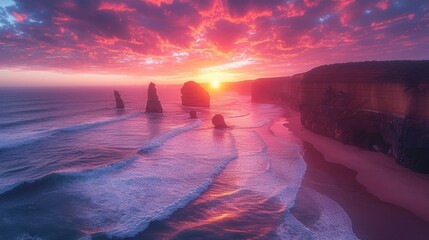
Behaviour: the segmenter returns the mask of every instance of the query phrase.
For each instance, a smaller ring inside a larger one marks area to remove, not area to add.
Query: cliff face
[[[416,171],[429,173],[429,109],[427,105],[429,101],[429,61],[396,61],[392,62],[373,62],[338,64],[319,67],[305,73],[301,83],[301,102],[300,107],[302,124],[307,128],[320,134],[334,138],[345,143],[380,151],[395,158],[399,163]]]
[[[221,85],[221,89],[227,91],[232,91],[236,92],[241,95],[250,95],[251,93],[252,83],[253,85],[254,80],[244,80],[246,81],[232,82],[223,82]]]
[[[282,99],[281,98],[281,90],[283,83],[284,82],[286,78],[284,77],[281,77],[277,78],[263,78],[255,80],[252,85],[251,92],[251,102],[266,103],[281,103]]]
[[[350,63],[321,66],[303,74],[290,77],[263,79],[256,80],[252,87],[252,101],[255,102],[287,104],[301,112],[301,123],[307,128],[317,133],[334,138],[345,143],[355,145],[384,153],[395,158],[398,163],[419,172],[429,173],[429,61],[387,61],[385,62],[372,62]]]
[[[290,77],[266,78],[257,79],[253,83],[251,89],[251,96],[252,102],[265,103],[286,104],[290,105],[293,109],[298,109],[300,102],[300,82],[303,76],[302,74],[298,74]]]

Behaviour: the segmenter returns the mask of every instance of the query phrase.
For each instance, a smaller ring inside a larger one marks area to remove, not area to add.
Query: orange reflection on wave
[[[209,196],[211,197],[218,198],[216,197],[221,197],[229,195],[231,195],[238,192],[239,190],[240,189],[236,189],[231,191],[226,191],[219,193],[209,193]]]
[[[225,213],[223,213],[212,217],[206,220],[207,223],[211,223],[226,219],[227,218],[232,218],[236,216],[236,214],[233,214],[229,212]]]

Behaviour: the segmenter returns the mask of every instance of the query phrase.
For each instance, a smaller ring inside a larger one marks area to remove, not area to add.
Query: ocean
[[[118,87],[125,104],[125,110],[116,110],[112,87],[0,89],[0,239],[230,239],[356,239],[350,219],[341,207],[332,200],[311,189],[305,189],[307,197],[313,199],[307,213],[301,211],[299,219],[293,211],[306,167],[296,141],[279,136],[273,126],[284,123],[283,108],[274,105],[250,103],[250,97],[230,92],[212,94],[210,108],[182,107],[180,99],[180,86],[157,86],[158,94],[164,110],[163,114],[145,113],[147,87]],[[210,118],[217,113],[222,114],[230,128],[223,130],[214,129]],[[189,119],[189,110],[196,110],[199,119]]]

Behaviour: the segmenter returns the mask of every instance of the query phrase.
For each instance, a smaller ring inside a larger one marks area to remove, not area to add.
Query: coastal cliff
[[[223,82],[221,85],[222,90],[235,92],[241,95],[249,95],[251,94],[251,90],[254,80],[243,80],[245,81],[231,82]]]
[[[252,89],[252,101],[259,102],[286,103],[296,108],[298,98],[302,126],[312,131],[338,140],[345,143],[381,152],[395,158],[398,163],[419,172],[429,173],[429,102],[429,61],[387,61],[385,62],[370,62],[335,64],[318,67],[302,75],[294,81],[286,81],[287,78],[269,81],[257,80]]]
[[[300,83],[303,77],[303,74],[298,74],[293,76],[287,77],[268,78],[264,78],[256,79],[253,83],[251,89],[251,98],[252,102],[263,103],[284,104],[288,104],[292,109],[298,110],[299,108],[301,95],[300,92]]]

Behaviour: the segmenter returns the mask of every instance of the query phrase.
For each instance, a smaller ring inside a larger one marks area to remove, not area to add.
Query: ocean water
[[[315,205],[310,208],[311,224],[301,222],[291,214],[307,167],[299,152],[299,147],[290,139],[279,137],[273,125],[284,121],[281,107],[267,104],[251,104],[250,97],[229,93],[212,93],[211,108],[183,107],[180,103],[180,86],[156,86],[164,109],[163,114],[148,114],[144,112],[147,88],[143,87],[124,87],[119,89],[126,106],[123,110],[114,109],[113,88],[78,88],[0,89],[0,239],[356,239],[349,217],[334,201],[310,189],[304,189]],[[222,131],[212,128],[211,117],[220,112],[231,127]],[[189,119],[189,110],[197,110],[198,119]]]

